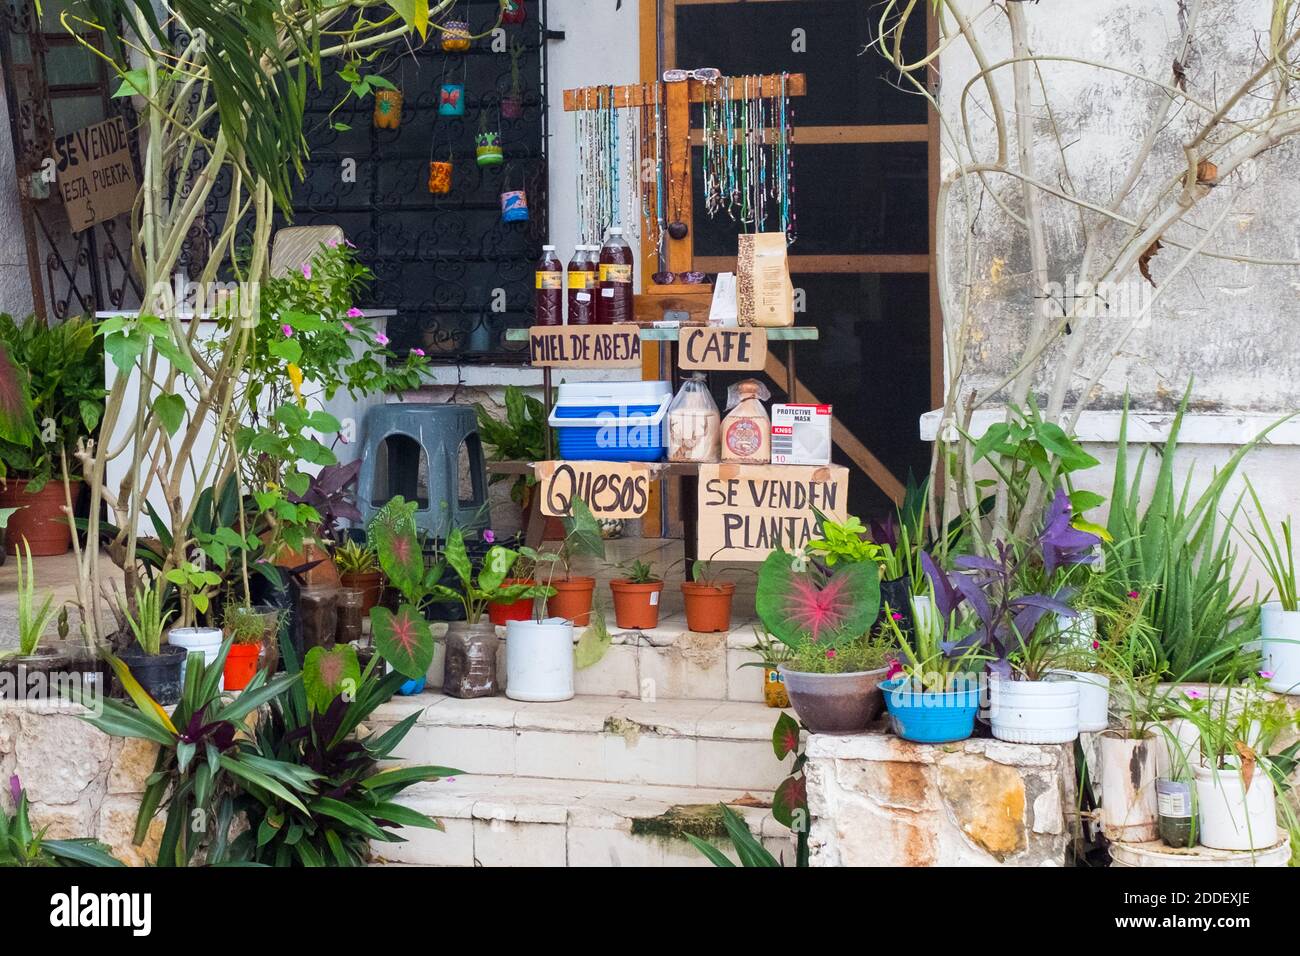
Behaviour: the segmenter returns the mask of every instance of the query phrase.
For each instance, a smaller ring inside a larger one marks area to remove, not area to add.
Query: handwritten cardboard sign
[[[597,519],[626,519],[643,517],[648,509],[650,486],[653,476],[650,465],[638,462],[568,461],[543,461],[534,464],[542,513],[549,516],[568,516],[571,512],[571,502],[576,497],[585,502]]]
[[[713,370],[762,371],[765,365],[767,354],[767,339],[765,329],[752,327],[688,326],[680,329],[678,341],[678,365],[683,370]]]
[[[77,233],[131,209],[138,191],[125,123],[120,116],[57,138],[54,142],[58,186],[72,231]]]
[[[701,464],[698,482],[698,554],[719,560],[759,561],[779,546],[788,551],[806,544],[817,526],[814,508],[841,522],[847,517],[848,469],[842,466],[737,465],[739,464]]]
[[[565,326],[534,326],[529,329],[530,363],[534,366],[542,366],[576,368],[639,368],[641,364],[641,345],[639,327],[631,322],[611,325]]]

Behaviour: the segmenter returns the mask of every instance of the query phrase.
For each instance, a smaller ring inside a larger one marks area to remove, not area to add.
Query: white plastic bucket
[[[187,658],[189,654],[199,652],[204,654],[205,664],[210,665],[216,660],[223,642],[223,632],[218,628],[194,627],[192,628],[172,628],[168,633],[168,643],[185,649]],[[181,678],[184,687],[187,661],[182,663]],[[219,688],[224,691],[224,675]]]
[[[1053,670],[1050,674],[1065,676],[1075,681],[1079,689],[1079,732],[1100,732],[1106,730],[1109,725],[1110,680],[1107,676],[1095,673],[1064,670]]]
[[[1269,689],[1283,694],[1300,694],[1300,611],[1283,611],[1280,602],[1270,602],[1263,605],[1261,616],[1261,645],[1264,661],[1264,670],[1272,674],[1267,683]]]
[[[1273,784],[1267,772],[1262,767],[1256,766],[1248,789],[1244,787],[1241,774],[1235,770],[1195,766],[1193,770],[1197,788],[1200,821],[1199,838],[1203,846],[1226,850],[1268,849],[1279,841],[1276,817],[1276,797]]]
[[[991,695],[990,719],[994,736],[999,740],[1018,743],[1067,743],[1076,739],[1079,732],[1079,688],[1077,682],[1069,680],[1013,681],[995,679],[990,683]]]
[[[545,702],[569,700],[574,697],[574,663],[573,624],[561,618],[552,618],[539,622],[533,620],[509,621],[506,626],[506,696],[515,700]]]

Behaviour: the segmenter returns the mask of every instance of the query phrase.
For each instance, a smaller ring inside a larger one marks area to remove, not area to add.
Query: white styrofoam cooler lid
[[[671,383],[666,381],[614,381],[616,382],[562,383],[558,386],[557,406],[590,405],[658,405],[671,398]]]

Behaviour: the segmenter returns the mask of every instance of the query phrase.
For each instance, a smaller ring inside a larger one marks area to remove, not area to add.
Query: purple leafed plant
[[[364,519],[355,502],[355,487],[361,464],[360,459],[346,464],[336,464],[323,467],[319,473],[312,478],[305,494],[301,496],[290,496],[292,501],[313,506],[321,516],[320,534],[332,540],[338,532],[339,522],[345,520],[359,524]]]

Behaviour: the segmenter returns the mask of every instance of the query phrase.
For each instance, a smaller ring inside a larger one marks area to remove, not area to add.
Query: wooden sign
[[[641,368],[641,343],[639,326],[630,322],[613,325],[562,326],[534,326],[529,329],[530,363],[534,366],[577,368]]]
[[[765,329],[752,327],[690,326],[680,328],[678,343],[678,364],[682,370],[696,370],[763,371],[767,355],[767,341]]]
[[[814,508],[837,520],[847,519],[848,469],[838,465],[818,466],[749,465],[725,464],[701,464],[698,482],[698,555],[714,560],[759,561],[779,546],[789,551],[802,546],[812,537],[816,524]]]
[[[536,490],[539,495],[543,515],[563,517],[570,514],[573,498],[580,498],[590,509],[597,519],[623,519],[644,517],[648,508],[652,471],[650,464],[639,462],[566,461],[546,461],[534,463],[534,470],[538,483]]]
[[[138,191],[125,123],[121,117],[116,117],[54,140],[58,186],[72,230],[75,234],[132,209]]]

